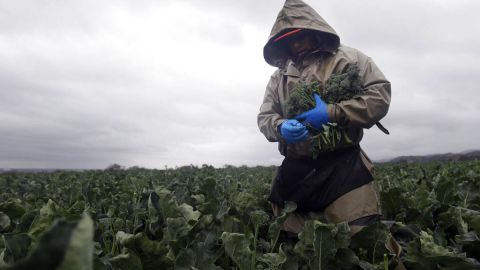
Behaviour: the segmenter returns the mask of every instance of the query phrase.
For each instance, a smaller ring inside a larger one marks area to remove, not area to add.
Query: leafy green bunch
[[[326,82],[324,91],[321,95],[325,102],[330,103],[337,103],[341,101],[353,98],[356,95],[364,93],[363,82],[359,75],[359,69],[357,65],[348,65],[343,73],[335,74],[331,75],[329,79]]]
[[[301,81],[297,84],[286,103],[285,108],[287,118],[293,118],[306,111],[313,109],[315,106],[314,94],[318,94],[327,103],[336,103],[353,98],[355,96],[364,92],[363,86],[363,81],[359,75],[359,70],[358,65],[349,65],[340,73],[335,73],[331,75],[324,85],[316,81],[308,83]],[[335,123],[328,123],[320,130],[316,129],[312,126],[307,124],[307,128],[312,138],[313,144],[313,153],[314,157],[319,153],[328,150],[333,150],[338,144],[352,144],[351,140],[348,136],[346,130]]]

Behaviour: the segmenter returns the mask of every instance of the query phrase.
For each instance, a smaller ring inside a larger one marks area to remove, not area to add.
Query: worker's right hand
[[[305,140],[308,136],[308,131],[304,125],[297,120],[295,119],[289,119],[287,120],[281,124],[280,129],[281,136],[282,136],[284,140],[288,143],[296,143]]]

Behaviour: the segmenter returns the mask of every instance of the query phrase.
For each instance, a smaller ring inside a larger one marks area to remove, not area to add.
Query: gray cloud
[[[69,1],[2,1],[0,9],[0,167],[103,168],[115,162],[130,166],[137,165],[150,167],[177,166],[188,164],[278,165],[281,159],[274,144],[267,142],[256,126],[256,117],[268,78],[274,70],[263,61],[262,49],[283,1],[139,1]],[[337,31],[346,45],[358,48],[373,58],[392,83],[393,93],[390,112],[382,122],[393,134],[387,137],[374,128],[367,130],[363,145],[373,159],[382,159],[401,155],[435,153],[479,148],[475,135],[479,133],[480,108],[478,101],[480,46],[479,19],[476,13],[480,4],[474,1],[461,0],[454,3],[441,0],[392,2],[379,0],[366,2],[333,0],[320,2],[308,1]]]

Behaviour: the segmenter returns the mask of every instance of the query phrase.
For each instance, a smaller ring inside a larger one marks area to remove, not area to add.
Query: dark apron
[[[269,198],[270,201],[283,208],[286,201],[292,201],[296,203],[298,212],[323,211],[328,205],[341,196],[354,189],[371,182],[373,178],[370,172],[366,167],[361,158],[360,149],[359,145],[339,149],[329,152],[323,153],[315,159],[308,158],[302,159],[297,159],[286,157],[279,168],[276,178],[273,184]]]

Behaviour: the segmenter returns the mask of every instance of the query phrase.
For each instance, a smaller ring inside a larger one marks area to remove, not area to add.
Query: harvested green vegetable
[[[318,82],[307,83],[303,81],[299,82],[294,89],[285,106],[286,113],[287,118],[293,118],[298,115],[315,107],[314,93],[319,94],[326,103],[336,103],[353,98],[356,95],[361,94],[365,91],[362,86],[363,82],[359,75],[359,69],[357,65],[348,65],[342,73],[332,74],[324,85]],[[307,128],[312,138],[313,143],[312,150],[314,157],[327,150],[333,150],[340,144],[352,144],[351,140],[348,136],[346,130],[335,123],[326,123],[321,131],[307,124]]]

